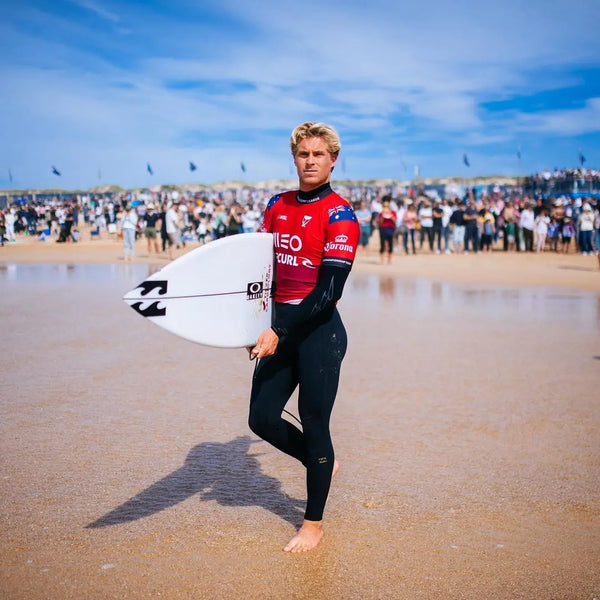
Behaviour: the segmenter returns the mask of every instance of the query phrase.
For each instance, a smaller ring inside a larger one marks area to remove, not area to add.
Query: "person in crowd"
[[[456,199],[455,206],[450,218],[450,227],[452,234],[452,246],[454,252],[459,253],[464,251],[465,229],[465,222],[464,218],[465,210],[465,205],[460,199]]]
[[[16,217],[16,210],[12,207],[7,210],[5,217],[6,238],[9,243],[15,243],[16,241],[15,229]]]
[[[442,221],[442,237],[444,241],[444,254],[451,254],[450,241],[450,219],[454,211],[449,200],[446,198],[442,201],[441,208],[443,212]]]
[[[470,245],[472,251],[475,253],[479,253],[479,238],[478,211],[474,199],[470,198],[464,211],[463,219],[465,224],[464,253],[468,254]]]
[[[118,230],[122,236],[124,261],[132,261],[135,253],[135,247],[136,231],[138,223],[138,216],[137,212],[133,206],[128,206],[119,212]]]
[[[600,201],[598,201],[596,207],[594,211],[594,245],[596,254],[600,257]]]
[[[397,216],[396,212],[391,209],[391,200],[390,196],[385,196],[382,200],[382,209],[378,216],[378,225],[380,237],[380,262],[390,264],[392,259]]]
[[[524,246],[524,250],[527,252],[533,252],[535,217],[530,203],[526,203],[524,209],[521,211],[519,225],[523,236]]]
[[[491,253],[495,230],[495,222],[493,214],[487,206],[483,211],[481,227],[481,250]]]
[[[227,236],[227,216],[225,206],[219,203],[215,210],[215,214],[212,229],[215,239],[220,239]]]
[[[582,205],[582,210],[578,218],[579,228],[579,248],[583,256],[584,255],[592,255],[593,253],[592,241],[594,226],[594,216],[590,204],[587,202]]]
[[[1,247],[4,247],[5,243],[6,225],[6,220],[4,212],[0,209],[0,243]]]
[[[243,221],[241,213],[242,212],[240,207],[238,204],[234,204],[230,207],[226,223],[226,231],[228,236],[238,234],[242,231],[242,223]]]
[[[260,216],[260,212],[253,207],[252,203],[243,210],[242,215],[242,229],[243,233],[252,233],[256,231],[259,225]]]
[[[561,230],[562,245],[562,249],[565,254],[569,253],[571,241],[575,234],[575,230],[572,219],[571,217],[566,216],[563,221],[562,232]]]
[[[535,219],[536,250],[537,253],[543,252],[545,248],[546,239],[548,234],[549,229],[550,219],[545,208],[541,208],[541,209],[538,215]]]
[[[558,252],[558,246],[560,231],[561,228],[558,219],[554,216],[550,218],[548,226],[548,232],[547,237],[550,251]]]
[[[174,248],[179,249],[180,227],[181,227],[179,209],[179,202],[173,202],[166,212],[165,217],[165,229],[167,237],[168,253],[169,260],[174,260]]]
[[[432,230],[433,243],[435,250],[435,254],[441,254],[442,227],[442,220],[444,216],[444,212],[441,204],[439,201],[435,201],[432,210],[432,219],[433,223]]]
[[[420,226],[420,233],[419,248],[422,250],[425,238],[427,238],[430,250],[432,253],[434,248],[433,243],[433,211],[431,203],[428,198],[424,198],[421,206],[418,211],[418,215]]]
[[[157,211],[153,202],[149,202],[146,208],[146,211],[143,218],[145,222],[144,235],[147,241],[148,254],[151,255],[154,248],[155,255],[159,253],[158,234],[159,227],[161,226],[160,219],[160,213]]]
[[[200,245],[204,245],[207,240],[206,240],[208,232],[208,219],[206,215],[202,214],[199,217],[198,225],[196,231],[198,236],[198,240]]]
[[[415,239],[415,231],[418,220],[418,216],[414,202],[412,200],[408,200],[405,212],[403,218],[404,231],[403,232],[403,246],[405,254],[409,254],[409,247],[408,243],[410,238],[412,254],[416,254]]]
[[[360,235],[359,248],[361,252],[366,254],[368,251],[368,246],[372,231],[372,216],[371,212],[367,207],[367,203],[363,200],[358,203],[355,203],[355,212],[360,228]]]

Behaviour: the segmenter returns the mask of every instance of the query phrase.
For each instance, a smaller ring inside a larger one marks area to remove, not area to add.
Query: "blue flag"
[[[520,146],[517,150],[517,153],[516,153],[518,160],[521,160],[522,157],[521,152]]]
[[[61,176],[61,174],[55,166],[52,166],[52,173],[58,176]]]
[[[581,166],[583,167],[583,165],[586,161],[586,159],[582,153],[580,151],[579,156],[579,161]]]
[[[467,155],[468,154],[463,154],[463,161],[466,166],[469,167],[470,165]]]
[[[240,163],[242,164],[240,164],[242,172],[246,173],[246,168],[243,162]]]
[[[190,160],[189,164],[189,168],[192,172],[196,170],[197,169],[196,165],[192,162]]]
[[[147,170],[150,175],[153,175],[153,171],[151,166],[150,163],[147,163]]]
[[[12,173],[10,169],[8,169],[9,181],[12,183],[13,182],[13,178]]]

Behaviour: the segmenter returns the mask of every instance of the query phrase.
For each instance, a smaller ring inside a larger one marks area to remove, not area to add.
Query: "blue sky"
[[[342,153],[334,178],[411,178],[417,164],[423,177],[527,174],[547,168],[577,166],[579,151],[587,158],[586,166],[600,167],[600,0],[495,1],[388,0],[274,1],[210,0],[198,1],[6,0],[0,4],[0,187],[86,187],[108,183],[130,187],[161,183],[213,183],[230,179],[260,180],[293,178],[288,142],[292,127],[307,119],[333,123],[342,137]],[[52,164],[62,172],[60,179],[51,173]],[[199,168],[192,174],[187,167],[190,160]],[[462,154],[467,153],[471,166],[463,165]],[[155,175],[145,172],[149,161]]]

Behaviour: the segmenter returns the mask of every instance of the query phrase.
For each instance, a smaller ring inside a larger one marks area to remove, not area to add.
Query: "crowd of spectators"
[[[472,188],[463,196],[440,197],[438,193],[388,186],[357,186],[334,186],[339,193],[352,202],[361,227],[360,251],[367,252],[378,242],[382,261],[389,262],[393,254],[422,252],[443,253],[488,252],[494,250],[521,252],[543,251],[592,253],[600,251],[600,219],[597,200],[593,197],[547,196],[525,194],[522,189],[496,188],[479,192]],[[133,256],[136,239],[146,238],[149,253],[164,254],[173,259],[173,249],[190,243],[201,244],[229,235],[257,231],[268,199],[279,190],[245,188],[240,190],[212,191],[190,194],[173,191],[155,193],[56,197],[30,202],[12,203],[0,213],[0,236],[2,244],[15,242],[19,236],[33,236],[40,241],[77,242],[81,237],[122,239],[126,258]],[[585,172],[599,178],[597,171],[572,169],[556,172],[549,178],[578,176]],[[373,237],[377,231],[379,240]]]
[[[569,194],[573,192],[579,192],[591,194],[596,194],[600,193],[600,171],[593,169],[579,167],[581,168],[570,168],[549,170],[545,170],[540,173],[525,178],[523,182],[523,188],[525,192],[534,195],[546,195]]]

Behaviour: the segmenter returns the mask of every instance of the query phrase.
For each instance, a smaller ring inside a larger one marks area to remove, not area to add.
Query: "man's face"
[[[294,159],[299,179],[299,186],[301,191],[310,191],[328,182],[330,178],[331,172],[336,162],[336,158],[333,158],[327,147],[325,140],[320,137],[311,137],[309,138],[303,138],[298,145]]]

